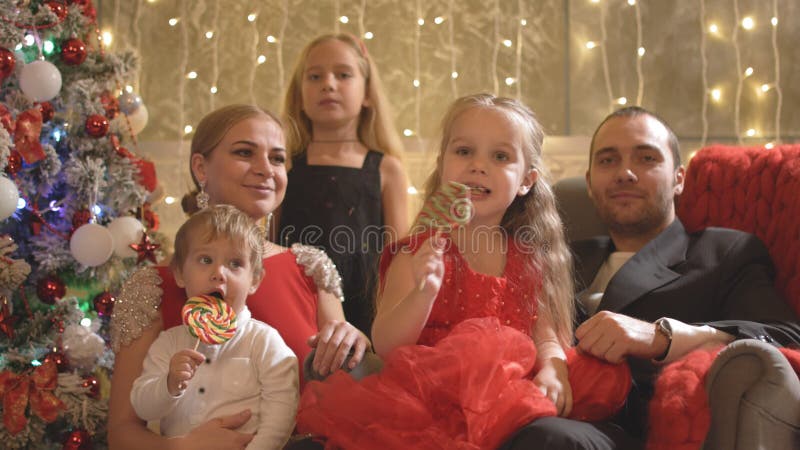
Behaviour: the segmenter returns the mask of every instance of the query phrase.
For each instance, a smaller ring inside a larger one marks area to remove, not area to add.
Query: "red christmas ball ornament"
[[[51,362],[55,363],[59,372],[69,369],[69,362],[66,356],[63,352],[57,350],[49,353],[44,357],[44,362],[53,361]]]
[[[91,450],[92,446],[92,442],[91,435],[87,431],[83,430],[73,430],[68,436],[62,448],[64,450]]]
[[[102,115],[97,114],[93,114],[88,116],[85,123],[85,129],[88,134],[93,137],[98,138],[102,137],[106,135],[109,129],[109,123],[106,117]]]
[[[22,159],[20,154],[17,150],[12,150],[9,155],[7,165],[5,170],[9,175],[13,175],[17,173],[21,170],[22,166]]]
[[[96,377],[90,375],[83,379],[82,386],[89,389],[88,396],[94,399],[99,398],[100,394],[100,385]]]
[[[84,62],[87,56],[87,52],[85,44],[80,39],[72,38],[62,42],[61,58],[64,63],[68,65],[78,65]]]
[[[91,219],[91,212],[87,209],[76,210],[73,215],[72,220],[73,231],[83,225],[87,224]]]
[[[93,21],[96,19],[96,10],[91,0],[70,0],[70,4],[76,4],[82,7],[82,11],[83,15],[87,17]]]
[[[14,53],[7,49],[0,46],[0,81],[2,81],[9,76],[14,73],[16,63],[16,59]]]
[[[57,275],[49,275],[39,280],[37,284],[37,295],[41,301],[47,304],[52,305],[66,294],[66,288],[64,283]]]
[[[93,302],[94,308],[99,316],[103,316],[110,317],[116,299],[111,293],[107,292],[102,292],[94,297]]]
[[[54,117],[55,111],[53,105],[48,101],[37,103],[37,104],[42,114],[42,122],[48,122]]]
[[[46,5],[50,8],[52,12],[56,14],[60,21],[64,21],[67,16],[68,12],[66,5],[63,2],[51,0],[46,2]]]
[[[115,118],[119,113],[119,100],[109,92],[106,91],[101,94],[101,102],[105,110],[106,117],[110,120]]]

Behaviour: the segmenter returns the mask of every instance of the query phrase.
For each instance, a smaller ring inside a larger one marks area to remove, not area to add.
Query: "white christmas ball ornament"
[[[19,193],[17,186],[13,181],[5,177],[0,177],[0,220],[4,220],[12,215],[18,207]]]
[[[148,121],[149,115],[148,111],[145,105],[141,104],[133,113],[127,116],[130,123],[131,129],[134,135],[138,135],[145,127]]]
[[[125,92],[118,97],[119,106],[119,110],[125,114],[130,115],[134,113],[142,104],[142,100],[140,96],[130,92]]]
[[[134,217],[127,216],[117,218],[111,221],[106,227],[112,235],[114,244],[113,247],[114,254],[123,258],[134,257],[138,254],[128,245],[140,242],[144,231],[144,227],[142,223]]]
[[[59,70],[51,63],[47,61],[37,60],[23,66],[19,78],[20,87],[24,94],[32,100],[38,102],[51,100],[59,94],[62,84],[62,79]]]
[[[74,258],[80,263],[86,266],[93,267],[98,266],[106,262],[110,257],[114,248],[114,243],[112,235],[108,229],[98,224],[91,223],[80,226],[73,234],[70,240],[70,251]]]
[[[65,327],[62,337],[62,342],[64,350],[71,365],[85,369],[92,369],[98,358],[102,355],[105,345],[103,339],[90,329],[78,324],[72,324]]]

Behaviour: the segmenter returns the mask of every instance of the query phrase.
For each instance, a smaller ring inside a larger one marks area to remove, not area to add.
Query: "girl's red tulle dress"
[[[455,246],[451,244],[444,251],[445,271],[443,283],[417,344],[400,347],[386,355],[382,372],[356,381],[343,371],[337,371],[322,382],[308,382],[301,398],[297,423],[298,431],[323,438],[328,448],[383,450],[398,449],[495,449],[520,428],[539,417],[556,415],[556,408],[532,381],[537,352],[529,331],[536,321],[536,296],[542,284],[535,270],[527,266],[524,251],[510,243],[503,277],[494,277],[472,271]],[[568,360],[574,404],[572,417],[587,420],[598,420],[611,415],[623,405],[630,386],[630,375],[627,365],[612,365],[569,351]],[[381,276],[385,273],[396,251],[415,251],[430,236],[414,235],[386,250],[381,261]]]

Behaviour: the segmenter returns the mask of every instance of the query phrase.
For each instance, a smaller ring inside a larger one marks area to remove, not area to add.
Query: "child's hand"
[[[421,291],[433,297],[437,295],[442,283],[444,271],[443,251],[447,241],[437,234],[429,239],[427,243],[423,244],[412,257],[412,268],[415,285]]]
[[[179,396],[186,388],[189,380],[193,378],[196,369],[198,365],[203,363],[206,359],[204,355],[196,351],[189,349],[185,349],[174,354],[170,361],[169,370],[167,381],[168,392],[173,396]]]
[[[565,417],[570,414],[572,407],[572,393],[568,378],[568,371],[565,360],[558,358],[549,358],[542,366],[533,380],[545,396],[551,400],[555,405],[559,416]]]

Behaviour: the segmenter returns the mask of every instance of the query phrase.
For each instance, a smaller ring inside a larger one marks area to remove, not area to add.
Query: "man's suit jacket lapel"
[[[654,239],[646,245],[622,266],[610,281],[597,310],[608,310],[614,312],[619,312],[645,294],[671,282],[680,276],[671,269],[685,260],[689,239],[681,222],[677,219]]]

